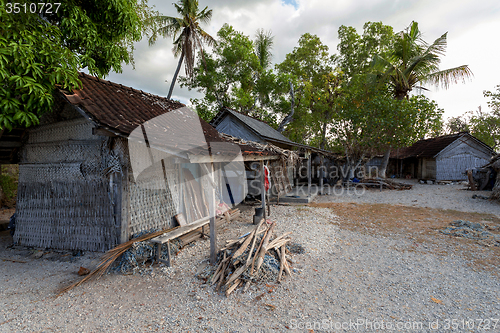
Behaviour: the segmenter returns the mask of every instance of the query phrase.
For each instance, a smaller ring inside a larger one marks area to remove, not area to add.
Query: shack
[[[235,144],[221,137],[217,131],[181,103],[81,73],[82,89],[71,92],[60,90],[55,93],[56,101],[53,112],[45,114],[40,118],[40,124],[22,132],[17,131],[7,138],[11,151],[2,153],[3,163],[19,163],[19,180],[16,210],[17,217],[14,241],[21,245],[55,249],[105,251],[127,240],[134,234],[144,231],[164,229],[177,225],[174,215],[183,213],[189,223],[209,213],[208,201],[210,196],[216,196],[217,207],[223,206],[228,197],[245,196],[245,183],[230,195],[226,169],[238,175],[238,168],[231,168],[229,164],[248,159],[255,161],[278,158],[277,154],[250,146]]]
[[[394,174],[402,177],[423,179],[424,180],[452,181],[467,180],[466,170],[482,166],[490,161],[490,159],[495,153],[493,149],[467,132],[462,132],[454,134],[446,135],[433,138],[420,140],[411,146],[393,150],[390,157],[390,163],[387,174],[390,175]]]
[[[300,155],[301,160],[293,165],[288,165],[286,172],[290,185],[285,188],[284,191],[274,191],[273,195],[282,195],[291,191],[293,185],[299,185],[299,181],[307,183],[307,196],[311,197],[311,185],[314,178],[317,182],[320,189],[322,189],[324,180],[328,179],[335,167],[333,154],[325,150],[298,143],[292,141],[263,121],[241,113],[224,106],[211,121],[210,124],[220,132],[240,139],[245,142],[249,141],[258,143],[264,145],[272,145],[290,151],[294,150]],[[276,169],[281,166],[276,161],[268,164],[271,169]]]

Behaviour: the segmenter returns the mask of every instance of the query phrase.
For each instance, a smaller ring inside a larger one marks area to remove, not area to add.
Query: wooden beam
[[[215,264],[216,262],[217,251],[216,232],[216,228],[215,217],[216,213],[215,190],[215,172],[213,163],[211,163],[211,175],[210,175],[212,182],[212,187],[210,195],[210,201],[209,205],[210,209],[210,224],[209,222],[210,228],[210,264]]]
[[[320,181],[320,195],[323,195],[323,183],[324,173],[323,175],[324,169],[323,171],[324,165],[324,155],[321,155],[320,160],[320,175],[319,173]]]
[[[263,217],[265,221],[266,219],[266,201],[265,180],[265,176],[264,161],[260,161],[261,179],[261,198],[263,213]]]
[[[209,223],[209,217],[205,217],[203,218],[198,220],[183,227],[178,227],[173,230],[162,235],[154,238],[150,240],[151,242],[156,243],[160,243],[162,244],[168,241],[176,238],[197,229],[208,223]]]
[[[5,148],[18,148],[22,146],[21,142],[15,141],[0,141],[0,147]]]
[[[275,160],[279,159],[279,156],[272,155],[272,156],[253,155],[246,155],[244,156],[243,157],[244,161],[251,161],[270,160]]]
[[[226,156],[222,155],[222,156],[218,155],[212,156],[204,156],[194,155],[188,154],[189,162],[192,163],[209,163],[213,162],[217,163],[224,162],[229,162],[234,161],[234,155]],[[270,160],[274,160],[279,159],[279,156],[272,156],[252,155],[243,155],[243,161],[253,161]]]
[[[96,127],[92,128],[92,133],[93,135],[97,135],[111,137],[117,137],[118,135],[104,128],[94,128]]]
[[[308,157],[307,165],[308,179],[308,189],[307,194],[308,192],[308,197],[312,196],[311,195],[311,155],[312,157],[311,152],[310,150],[307,151]]]

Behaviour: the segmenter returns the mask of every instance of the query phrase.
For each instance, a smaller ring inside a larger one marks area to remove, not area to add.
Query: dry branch
[[[291,276],[289,265],[286,256],[286,243],[290,241],[290,232],[285,233],[277,237],[273,238],[273,231],[276,224],[272,223],[269,227],[263,219],[252,231],[236,240],[231,240],[225,248],[221,249],[218,256],[219,260],[217,267],[213,272],[210,281],[211,284],[217,284],[216,289],[217,290],[224,286],[226,296],[228,296],[241,286],[244,293],[249,288],[252,281],[258,281],[263,278],[267,279],[271,278],[281,281],[285,272]]]

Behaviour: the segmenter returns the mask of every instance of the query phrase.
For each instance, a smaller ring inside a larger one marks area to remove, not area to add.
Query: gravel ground
[[[473,191],[466,190],[466,186],[462,185],[435,185],[421,184],[414,180],[405,180],[397,179],[397,181],[414,185],[412,190],[406,191],[387,190],[371,189],[364,191],[361,189],[355,191],[351,190],[347,191],[340,188],[330,189],[330,195],[321,196],[316,199],[317,202],[351,202],[378,203],[399,204],[401,205],[455,210],[467,212],[490,213],[500,217],[500,205],[497,201],[493,201],[476,198],[472,198],[473,195],[477,195],[487,197],[491,196],[491,191]]]
[[[295,330],[299,332],[348,331],[364,332],[381,331],[422,332],[500,332],[500,284],[498,272],[484,271],[471,266],[463,255],[464,247],[448,242],[446,255],[434,250],[431,243],[415,244],[416,240],[410,236],[369,234],[343,229],[338,217],[330,209],[301,206],[273,206],[271,218],[277,222],[277,234],[292,230],[294,240],[305,247],[306,253],[292,256],[294,275],[285,279],[281,284],[273,283],[253,285],[246,293],[236,292],[227,298],[194,276],[208,264],[209,240],[201,240],[182,250],[173,260],[173,268],[154,269],[152,274],[143,276],[110,274],[96,281],[85,284],[56,298],[55,291],[73,281],[80,266],[89,267],[99,254],[91,253],[78,257],[64,256],[21,248],[7,248],[11,237],[3,231],[0,241],[0,258],[4,259],[0,268],[0,332],[145,332],[150,331],[179,332],[259,332]],[[443,203],[459,202],[463,192],[452,186],[443,186],[453,191],[443,193],[440,186],[422,185],[411,191],[373,192],[352,201],[369,200],[383,202],[403,203],[429,205],[444,197]],[[250,213],[222,229],[218,240],[221,245],[225,240],[244,233],[253,227]],[[324,196],[317,200],[348,200],[348,197]],[[488,212],[498,212],[498,207],[485,201],[480,201],[489,205]],[[445,329],[448,324],[458,325],[456,330]],[[475,246],[473,251],[486,251],[485,247]],[[434,190],[441,194],[432,196]],[[467,192],[463,200],[471,195]]]

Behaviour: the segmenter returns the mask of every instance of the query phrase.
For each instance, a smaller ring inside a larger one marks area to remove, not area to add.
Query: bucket
[[[255,208],[255,215],[253,217],[253,224],[256,225],[260,223],[260,222],[263,218],[264,208],[260,207],[259,208]]]

